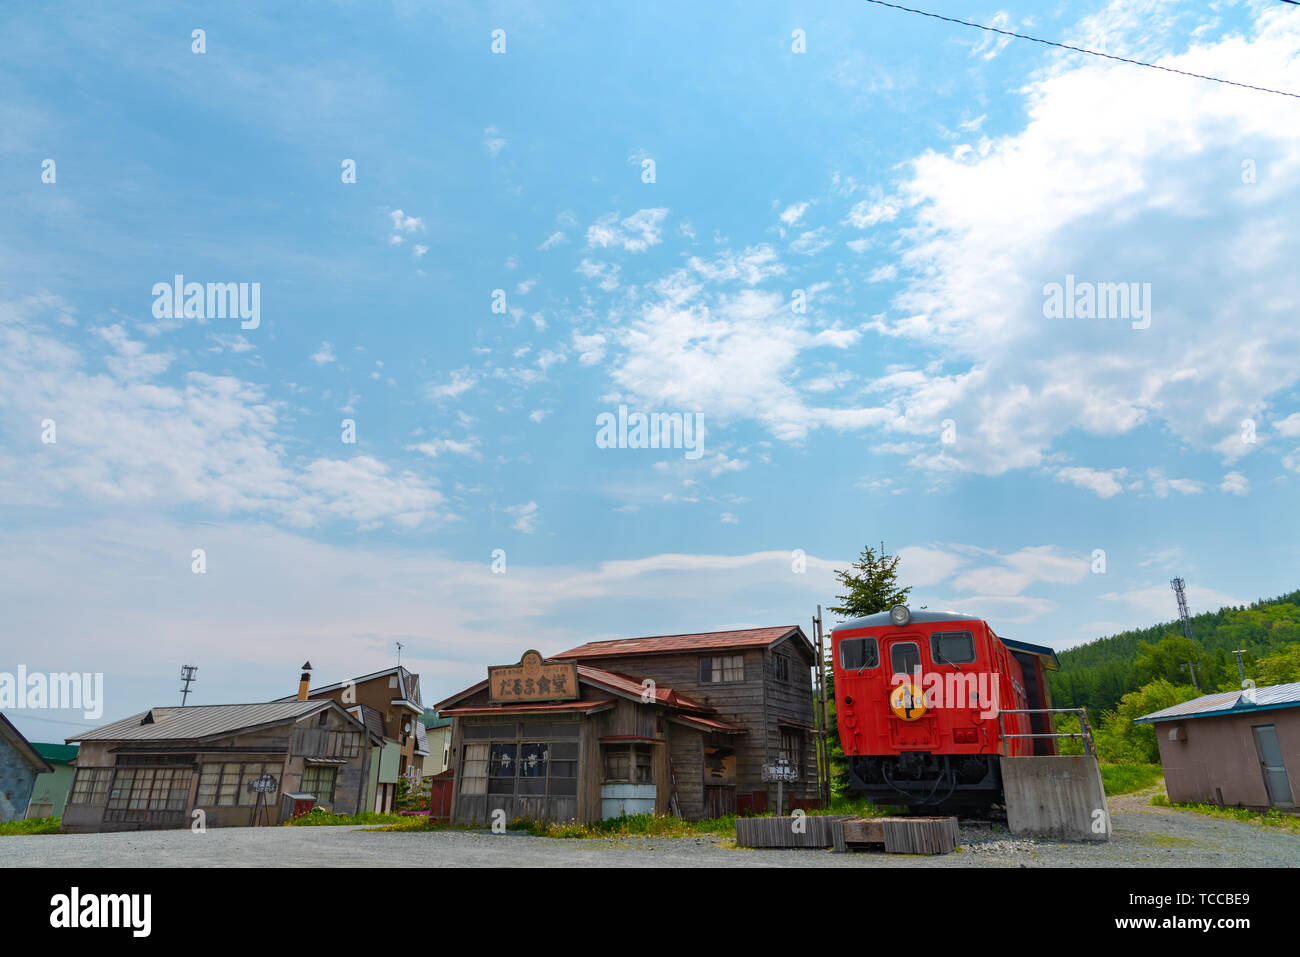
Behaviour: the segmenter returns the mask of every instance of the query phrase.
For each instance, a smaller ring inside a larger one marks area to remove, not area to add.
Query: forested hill
[[[1227,607],[1191,618],[1194,643],[1189,645],[1183,637],[1181,625],[1177,619],[1143,629],[1128,631],[1059,652],[1061,671],[1049,677],[1055,707],[1086,707],[1095,720],[1103,710],[1113,710],[1122,696],[1159,677],[1176,684],[1191,684],[1184,662],[1193,661],[1201,693],[1237,687],[1239,683],[1233,649],[1245,649],[1246,675],[1253,678],[1251,666],[1257,659],[1300,641],[1300,589],[1291,593],[1240,607]]]

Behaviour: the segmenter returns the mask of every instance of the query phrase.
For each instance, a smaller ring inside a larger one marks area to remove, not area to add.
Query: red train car
[[[957,614],[910,610],[901,604],[889,611],[837,625],[831,635],[837,721],[841,744],[848,761],[852,790],[879,803],[931,810],[974,809],[1002,803],[999,756],[1056,754],[1054,739],[1010,736],[1051,733],[1049,715],[1010,712],[1051,708],[1046,671],[1060,668],[1052,649],[1002,638],[981,618]]]

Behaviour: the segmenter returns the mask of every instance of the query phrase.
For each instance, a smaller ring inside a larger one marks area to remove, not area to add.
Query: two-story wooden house
[[[491,823],[494,817],[592,821],[638,812],[667,813],[697,819],[775,806],[776,785],[763,781],[762,767],[783,757],[799,770],[799,779],[785,790],[789,799],[811,802],[816,796],[812,669],[817,661],[812,645],[797,625],[731,631],[592,642],[546,658],[528,651],[517,665],[489,668],[489,678],[436,705],[441,716],[452,718],[451,764],[455,772],[452,819],[464,823]]]
[[[414,786],[422,780],[424,759],[428,754],[426,730],[421,721],[424,711],[420,696],[420,677],[399,665],[381,671],[317,688],[300,687],[299,700],[333,700],[386,741],[375,761],[370,784],[370,808],[381,813],[394,811],[398,779],[404,778]],[[310,672],[304,665],[304,677]]]

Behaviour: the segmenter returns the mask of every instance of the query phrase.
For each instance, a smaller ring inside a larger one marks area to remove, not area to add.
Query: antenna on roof
[[[197,667],[190,665],[183,665],[181,671],[181,679],[185,682],[184,686],[181,690],[182,696],[182,708],[186,705],[187,698],[190,691],[190,685],[196,678]]]
[[[397,663],[400,667],[401,659],[401,653],[403,645],[400,641],[396,641],[397,655]]]

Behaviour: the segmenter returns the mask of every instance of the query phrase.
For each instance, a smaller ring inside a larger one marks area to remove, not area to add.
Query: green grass
[[[57,833],[60,827],[60,817],[46,817],[0,822],[0,836]]]
[[[1111,796],[1139,791],[1152,786],[1159,782],[1163,776],[1163,768],[1157,764],[1101,764],[1100,767],[1105,794]]]
[[[1151,797],[1151,805],[1185,810],[1209,816],[1230,819],[1260,827],[1274,827],[1300,834],[1300,816],[1285,814],[1272,810],[1263,812],[1251,810],[1247,808],[1225,807],[1201,803],[1171,803],[1166,794],[1161,793]]]
[[[410,820],[411,818],[396,814],[384,814],[369,812],[353,815],[334,814],[318,807],[305,814],[286,822],[284,826],[336,826],[359,825],[389,825]]]

